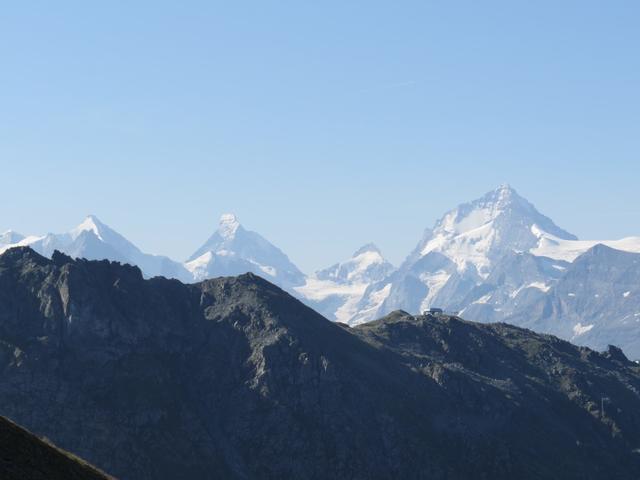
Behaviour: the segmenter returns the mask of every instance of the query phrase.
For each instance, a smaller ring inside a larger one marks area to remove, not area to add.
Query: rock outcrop
[[[25,247],[0,255],[0,412],[122,479],[229,478],[371,479],[554,478],[577,479],[638,478],[640,467],[640,368],[614,352],[603,354],[558,339],[503,324],[478,324],[447,316],[412,316],[398,311],[378,321],[354,328],[332,323],[275,286],[252,274],[211,280],[192,285],[162,278],[144,279],[139,268],[106,261],[75,260],[57,252],[50,260]]]

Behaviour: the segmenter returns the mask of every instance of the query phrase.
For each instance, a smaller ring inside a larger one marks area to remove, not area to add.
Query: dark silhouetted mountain
[[[27,248],[15,248],[0,256],[0,412],[122,479],[228,478],[369,479],[482,479],[637,479],[640,474],[640,368],[615,347],[602,354],[552,337],[504,324],[477,324],[446,316],[416,316],[397,311],[378,321],[354,328],[332,323],[269,282],[251,274],[188,285],[162,278],[144,279],[138,268],[106,261],[75,260],[56,251],[50,260]]]
[[[619,345],[631,359],[640,359],[640,310],[638,284],[618,278],[628,286],[621,293],[611,279],[617,275],[616,253],[592,257],[588,251],[600,244],[613,251],[640,256],[640,236],[615,240],[580,240],[557,225],[508,185],[502,185],[477,199],[452,209],[426,230],[422,238],[397,269],[387,262],[375,245],[369,244],[356,251],[351,258],[309,275],[302,273],[285,253],[256,232],[246,230],[233,214],[222,215],[217,230],[185,263],[178,263],[166,257],[144,253],[131,242],[92,215],[67,233],[24,236],[11,230],[0,235],[0,252],[26,245],[49,258],[56,249],[74,258],[105,259],[139,266],[145,277],[162,276],[188,282],[252,272],[278,285],[329,319],[353,326],[373,320],[396,310],[419,313],[433,306],[460,313],[466,318],[485,323],[504,321],[554,335],[596,349],[602,349],[609,343]],[[598,261],[588,283],[581,282],[574,272],[591,271],[585,263]],[[572,301],[557,296],[565,288]]]
[[[49,442],[41,439],[7,419],[0,416],[0,479],[5,480],[107,480],[111,478],[77,457],[56,447]]]

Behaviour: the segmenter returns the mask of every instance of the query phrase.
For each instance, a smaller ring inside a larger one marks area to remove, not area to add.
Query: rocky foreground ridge
[[[56,251],[50,260],[25,247],[12,249],[0,256],[0,412],[122,479],[247,478],[419,478],[442,479],[485,478],[637,479],[640,474],[640,368],[613,346],[603,353],[506,324],[478,324],[447,316],[412,316],[399,310],[377,321],[353,328],[330,322],[277,287],[252,274],[210,280],[190,285],[163,278],[144,279],[139,268],[106,261],[75,260]]]
[[[49,442],[34,435],[4,417],[0,417],[0,478],[6,480],[114,480],[76,456],[58,448]]]

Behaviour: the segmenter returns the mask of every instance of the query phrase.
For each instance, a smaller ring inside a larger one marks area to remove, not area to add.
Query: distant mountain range
[[[398,310],[376,321],[353,327],[331,322],[274,285],[253,274],[220,278],[189,284],[163,278],[144,279],[139,268],[106,261],[75,260],[56,251],[50,260],[23,246],[0,254],[0,413],[67,448],[122,480],[223,479],[430,479],[434,480],[495,479],[637,480],[640,469],[640,367],[614,346],[601,353],[559,339],[502,323],[481,324],[446,315],[412,315]],[[333,268],[317,277],[338,283],[345,278],[367,276],[358,261]],[[17,464],[13,440],[0,454],[0,478],[6,463]],[[52,474],[41,451],[31,450],[32,460]],[[63,476],[50,475],[43,478],[97,478],[70,474]],[[369,248],[355,257],[374,256]],[[42,478],[25,474],[16,478]]]
[[[185,262],[177,262],[166,257],[146,254],[92,215],[68,233],[26,237],[11,231],[0,235],[0,252],[12,247],[28,245],[47,257],[56,249],[75,258],[108,259],[138,265],[147,277],[164,276],[192,282],[220,276],[253,272],[282,287],[332,320],[354,325],[374,320],[396,309],[417,313],[434,306],[458,312],[466,318],[483,322],[504,321],[558,335],[574,342],[601,349],[610,343],[620,345],[631,357],[640,358],[640,282],[640,236],[613,241],[584,241],[559,227],[506,184],[478,199],[449,211],[430,229],[398,268],[393,267],[372,243],[358,249],[351,258],[311,275],[303,274],[283,252],[257,233],[245,229],[233,214],[222,215],[217,231]]]
[[[95,215],[89,215],[77,226],[68,232],[60,234],[49,233],[42,236],[24,236],[15,232],[9,231],[0,236],[0,252],[15,246],[28,246],[45,256],[50,257],[56,249],[75,258],[84,258],[92,260],[107,259],[137,265],[148,277],[163,276],[189,281],[191,277],[185,266],[166,257],[143,253],[140,249],[121,235],[103,223]]]

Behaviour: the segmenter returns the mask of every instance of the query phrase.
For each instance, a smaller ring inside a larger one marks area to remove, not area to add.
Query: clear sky
[[[146,251],[184,259],[212,233],[222,212],[235,212],[246,227],[264,234],[307,273],[347,257],[363,243],[373,241],[397,264],[418,242],[422,232],[447,210],[507,181],[562,227],[584,238],[613,238],[640,234],[640,6],[638,0],[301,1],[33,1],[4,2],[0,11],[0,231],[11,228],[26,234],[67,231],[92,212]]]

